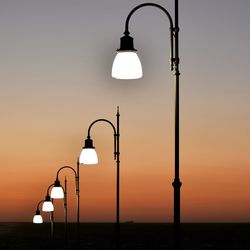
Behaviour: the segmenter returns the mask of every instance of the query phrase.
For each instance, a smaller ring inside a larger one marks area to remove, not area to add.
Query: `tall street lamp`
[[[119,231],[120,217],[120,196],[119,198],[120,192],[120,143],[119,139],[120,135],[119,118],[120,118],[119,107],[117,107],[117,111],[116,118],[117,116],[116,126],[110,121],[106,119],[98,119],[91,123],[88,129],[88,133],[86,141],[85,139],[85,144],[80,154],[79,161],[80,164],[97,164],[98,162],[98,158],[95,149],[93,145],[93,140],[91,139],[90,132],[93,125],[99,122],[105,122],[111,125],[113,129],[114,135],[114,158],[116,161],[117,174],[116,181],[116,224],[117,232]]]
[[[60,183],[59,178],[59,173],[64,169],[69,169],[73,171],[75,178],[76,191],[77,199],[77,239],[78,249],[80,246],[80,196],[79,177],[79,160],[77,163],[77,171],[75,171],[75,169],[70,166],[64,166],[60,168],[57,172],[56,177],[56,179],[54,183],[54,186],[51,191],[51,197],[54,199],[61,199],[65,198],[65,207],[67,206],[66,201],[67,203],[66,198],[64,195],[65,194],[66,196],[66,178],[65,181],[65,192],[63,189]],[[67,225],[67,211],[66,209],[65,217],[66,223],[66,227]]]
[[[175,238],[178,243],[180,240],[180,189],[182,184],[180,180],[179,173],[179,78],[180,74],[179,69],[179,27],[178,20],[179,16],[178,11],[178,0],[174,0],[175,2],[175,13],[174,24],[171,16],[167,10],[163,7],[157,4],[153,3],[147,3],[141,4],[132,9],[132,10],[127,17],[125,25],[125,29],[124,36],[120,39],[121,44],[120,49],[117,50],[117,54],[114,60],[112,68],[112,77],[119,79],[137,79],[142,77],[142,69],[141,64],[139,58],[136,53],[136,50],[133,45],[133,38],[129,36],[129,23],[130,19],[134,12],[143,7],[149,6],[158,8],[166,14],[169,20],[170,26],[170,65],[171,71],[174,71],[175,81],[175,162],[174,173],[175,175],[173,183],[174,193],[174,226]]]

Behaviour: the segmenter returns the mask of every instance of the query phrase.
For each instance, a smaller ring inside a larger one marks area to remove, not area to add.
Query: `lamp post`
[[[117,54],[114,61],[112,69],[112,77],[119,79],[137,79],[142,77],[142,70],[140,61],[136,53],[136,50],[133,45],[133,38],[129,36],[129,23],[130,19],[134,12],[143,7],[149,6],[158,8],[165,13],[169,20],[170,26],[170,67],[171,71],[174,71],[175,81],[175,157],[174,176],[174,180],[172,184],[174,189],[174,227],[175,243],[178,245],[180,242],[180,189],[182,184],[180,180],[179,173],[179,78],[180,74],[179,69],[179,23],[178,4],[178,0],[174,0],[175,12],[174,24],[171,16],[167,10],[163,7],[157,4],[153,3],[147,3],[141,4],[132,9],[132,10],[127,17],[125,25],[125,30],[124,35],[121,39],[121,44],[120,49],[117,50]]]
[[[77,239],[78,249],[80,246],[80,196],[79,177],[79,161],[77,161],[77,171],[75,171],[75,169],[70,166],[64,166],[60,168],[57,172],[56,177],[56,179],[54,183],[54,186],[51,191],[51,197],[55,199],[60,199],[65,198],[64,202],[64,206],[67,207],[67,201],[65,195],[66,197],[67,191],[66,184],[67,182],[65,177],[65,192],[63,189],[60,183],[59,178],[59,173],[64,169],[69,169],[73,171],[75,178],[76,191],[77,199]],[[65,210],[65,214],[66,226],[67,224],[67,210]]]
[[[115,126],[112,122],[106,119],[98,119],[91,123],[88,129],[88,133],[86,141],[85,139],[85,144],[80,154],[79,161],[80,164],[97,164],[98,162],[98,158],[90,135],[91,129],[93,125],[99,122],[105,122],[109,124],[110,124],[113,129],[114,135],[114,158],[116,161],[117,174],[116,177],[116,224],[117,234],[119,234],[120,220],[120,142],[119,138],[120,136],[119,117],[120,119],[119,107],[117,107],[117,112],[116,117],[117,119],[116,124],[116,128]]]
[[[44,200],[41,200],[37,205],[36,213],[35,214],[33,218],[33,223],[36,224],[41,224],[43,223],[43,219],[40,212],[39,207],[42,202],[44,206],[45,201],[46,202],[48,201]],[[45,212],[50,212],[50,216],[51,230],[51,238],[53,241],[54,235],[54,229],[53,231],[54,219],[53,211],[47,211]],[[49,205],[51,209],[51,204]],[[43,208],[42,209],[44,212]],[[53,204],[52,205],[53,207]],[[53,208],[54,210],[54,207]]]
[[[55,238],[54,237],[54,211],[53,198],[52,200],[49,194],[49,192],[50,188],[54,186],[54,184],[51,184],[47,189],[47,193],[45,197],[45,199],[42,206],[42,211],[46,212],[50,212],[51,229],[51,239]]]

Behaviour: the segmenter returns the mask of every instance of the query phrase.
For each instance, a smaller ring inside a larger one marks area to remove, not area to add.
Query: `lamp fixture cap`
[[[60,182],[57,178],[56,181],[54,183],[54,187],[60,187],[61,185],[60,186]]]
[[[131,51],[137,51],[134,47],[133,38],[126,34],[126,35],[120,38],[120,48],[116,50],[118,51],[116,52]]]
[[[40,211],[38,210],[37,209],[35,215],[40,215]]]
[[[46,194],[45,201],[51,201],[50,197],[51,196],[47,195]]]
[[[89,138],[88,137],[85,141],[85,144],[83,148],[94,148],[92,149],[96,148],[93,146],[93,140]]]

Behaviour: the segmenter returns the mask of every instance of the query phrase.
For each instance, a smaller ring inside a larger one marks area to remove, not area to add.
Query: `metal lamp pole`
[[[54,220],[53,212],[54,211],[50,212],[50,219],[51,227],[51,231],[50,236],[51,234],[51,240],[53,240],[54,232],[53,228]],[[40,204],[46,201],[47,200],[42,200],[38,202],[36,211],[35,216],[40,216],[41,219],[41,214],[39,208]],[[39,224],[44,222],[42,221],[40,221]],[[34,222],[33,220],[33,223],[37,223],[39,222]]]
[[[54,211],[51,211],[50,214],[51,228],[51,239],[55,238],[54,237]],[[50,188],[54,186],[54,183],[50,185],[47,189],[47,194],[45,200],[48,198],[50,199],[50,197],[49,192]],[[52,205],[53,203],[53,199],[51,199]]]
[[[120,197],[119,198],[120,190],[119,192],[120,186],[120,154],[119,135],[120,137],[119,130],[119,119],[120,115],[119,112],[119,108],[117,108],[117,115],[116,113],[117,121],[117,125],[116,129],[115,126],[113,123],[106,119],[98,119],[91,123],[88,129],[88,134],[87,138],[90,139],[90,133],[92,126],[98,122],[105,122],[111,125],[114,131],[114,158],[116,161],[117,172],[117,176],[116,181],[117,181],[116,186],[116,223],[117,227],[119,227],[120,219],[120,211],[119,207],[120,201],[119,203]]]
[[[180,189],[182,184],[180,180],[179,173],[179,138],[180,140],[179,131],[179,78],[180,74],[179,69],[179,25],[178,0],[174,0],[175,15],[174,22],[171,16],[167,10],[163,7],[157,4],[153,3],[147,3],[141,4],[132,9],[132,10],[127,17],[125,25],[125,30],[124,35],[121,39],[121,47],[117,50],[118,54],[113,64],[112,73],[112,77],[119,79],[136,79],[142,77],[142,72],[140,62],[138,58],[137,62],[134,58],[137,58],[136,51],[133,46],[133,38],[129,36],[129,23],[130,19],[134,12],[143,7],[149,6],[158,8],[166,14],[169,20],[170,26],[170,44],[171,48],[170,53],[170,65],[171,71],[174,71],[175,81],[175,147],[175,157],[174,176],[174,180],[172,184],[174,189],[174,236],[177,247],[180,242]],[[125,55],[131,54],[131,61],[136,62],[137,70],[135,75],[134,70],[130,70],[132,64],[127,63],[125,69],[120,70],[122,64],[120,64],[121,58],[125,61],[128,60]]]
[[[114,134],[114,158],[116,161],[116,166],[117,170],[116,177],[116,226],[117,242],[119,241],[120,223],[120,138],[119,140],[120,134],[120,126],[119,121],[120,123],[119,117],[120,119],[119,107],[117,107],[117,112],[116,117],[117,119],[116,124],[116,128],[115,126],[112,122],[106,119],[98,119],[91,123],[88,129],[88,135],[86,140],[85,141],[85,145],[83,149],[94,149],[93,144],[93,142],[90,135],[91,129],[93,125],[99,122],[105,122],[109,124],[113,128]],[[87,164],[88,163],[81,162],[81,159],[79,163]],[[84,152],[83,150],[81,154]],[[81,156],[80,155],[80,160],[81,158]]]
[[[80,195],[79,178],[79,160],[77,163],[77,171],[75,171],[75,169],[69,166],[64,166],[60,168],[57,172],[56,177],[56,181],[54,182],[60,185],[59,178],[59,173],[64,169],[69,169],[73,171],[75,176],[76,193],[77,195],[77,243],[79,248],[80,246],[80,225],[79,227],[80,221],[79,217],[80,213]],[[67,202],[66,198],[65,200],[65,204]],[[66,182],[65,184],[65,190],[66,188]],[[66,190],[63,192],[67,192]],[[55,184],[54,185],[55,187]]]

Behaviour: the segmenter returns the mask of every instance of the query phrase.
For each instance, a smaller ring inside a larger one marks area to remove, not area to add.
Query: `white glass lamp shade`
[[[62,187],[60,186],[54,186],[51,191],[51,198],[56,199],[63,199],[64,197],[64,192]]]
[[[96,152],[94,148],[83,148],[80,155],[79,159],[79,163],[82,164],[90,164],[88,165],[97,164],[98,162],[98,158]]]
[[[39,214],[35,214],[37,215],[34,215],[33,219],[33,223],[38,224],[39,224],[43,223],[43,219],[41,215]]]
[[[50,212],[54,211],[54,207],[52,202],[50,201],[44,201],[44,202],[42,206],[42,211],[46,212]]]
[[[113,63],[112,70],[112,77],[118,79],[122,79],[126,80],[133,79],[137,79],[141,78],[143,73],[142,70],[142,66],[139,58],[136,52],[137,51],[118,51]]]

